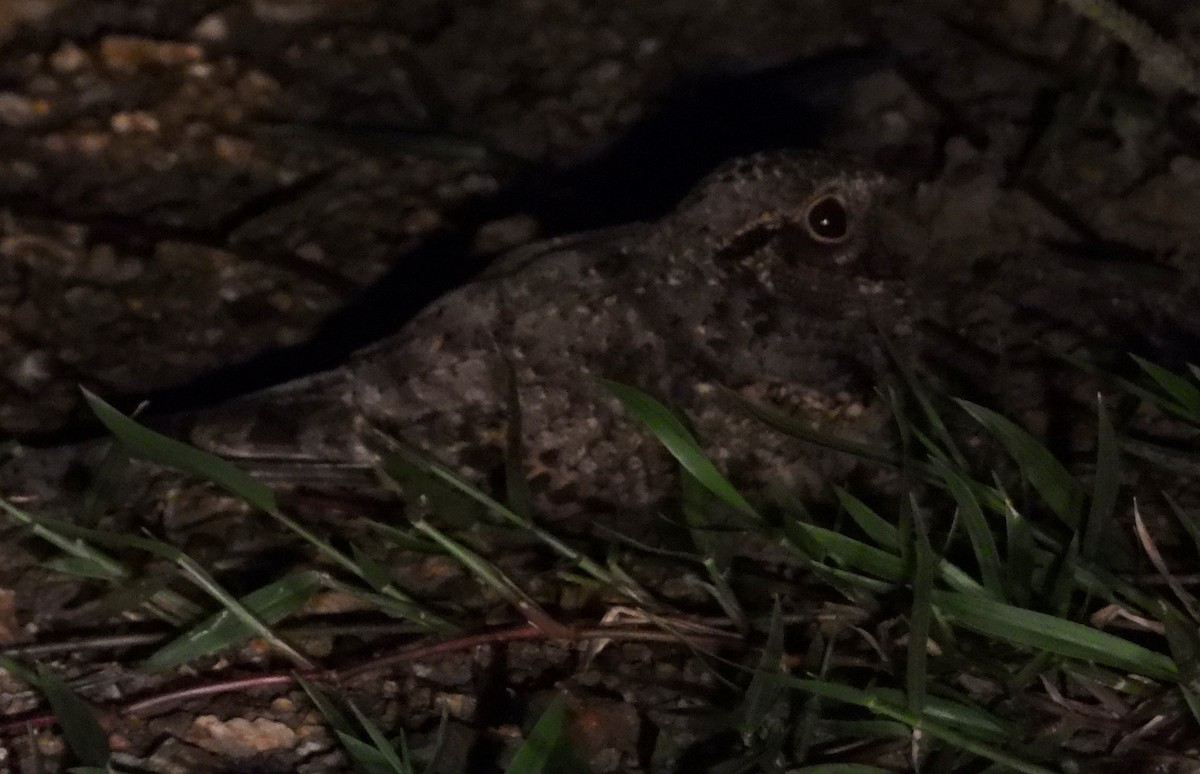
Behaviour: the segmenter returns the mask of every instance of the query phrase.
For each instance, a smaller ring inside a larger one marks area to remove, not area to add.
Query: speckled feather
[[[673,491],[676,480],[667,454],[593,378],[613,378],[643,388],[683,409],[715,460],[751,489],[817,483],[832,462],[779,437],[739,412],[715,387],[726,386],[821,422],[850,422],[866,433],[875,426],[859,399],[868,394],[871,324],[897,315],[902,292],[865,276],[874,206],[888,182],[878,174],[811,154],[765,154],[735,161],[712,173],[663,221],[528,247],[503,259],[477,280],[434,302],[394,336],[363,351],[334,371],[250,396],[201,418],[193,433],[196,443],[254,467],[309,481],[316,470],[370,465],[374,457],[360,438],[364,424],[392,433],[478,481],[486,481],[503,462],[509,373],[515,373],[521,406],[525,462],[539,506],[556,514],[629,510],[641,512]],[[847,216],[844,239],[817,238],[805,220],[814,201],[835,201]]]

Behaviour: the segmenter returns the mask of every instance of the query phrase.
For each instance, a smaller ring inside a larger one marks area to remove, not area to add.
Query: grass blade
[[[743,633],[748,632],[749,626],[744,612],[727,578],[732,555],[732,543],[713,512],[720,504],[710,492],[685,470],[681,472],[684,518],[703,565],[711,580],[710,591],[725,613]]]
[[[311,682],[296,676],[296,681],[302,687],[341,743],[353,767],[363,774],[411,774],[411,769],[396,768],[393,764],[395,752],[390,757],[386,751],[390,749],[384,739],[384,748],[380,749],[359,739],[360,730],[341,709]],[[351,705],[359,720],[366,720],[357,708]],[[370,734],[371,725],[362,727]]]
[[[57,675],[39,668],[37,686],[46,698],[63,731],[67,743],[78,760],[85,765],[104,769],[108,767],[111,754],[108,734],[101,725],[94,710]]]
[[[818,526],[797,521],[796,525],[821,547],[822,552],[842,565],[894,583],[899,583],[906,580],[904,563],[900,557],[841,534],[836,531]]]
[[[809,514],[802,502],[795,498],[788,498],[787,507],[783,514],[782,521],[782,530],[785,546],[792,550],[800,559],[809,564],[825,561],[826,553],[824,548],[808,530],[807,526],[811,521]]]
[[[1105,536],[1110,529],[1120,483],[1120,466],[1119,451],[1113,424],[1102,399],[1097,397],[1097,457],[1091,501],[1084,530],[1081,554],[1086,561],[1095,561]]]
[[[356,769],[367,774],[395,774],[395,770],[391,766],[386,756],[375,747],[352,734],[339,731],[336,734],[354,765]]]
[[[1175,402],[1182,412],[1194,422],[1200,422],[1200,390],[1189,380],[1178,375],[1163,367],[1131,354],[1130,356],[1145,373]]]
[[[100,724],[90,706],[76,694],[57,676],[40,668],[35,671],[9,657],[0,655],[0,668],[41,693],[51,706],[52,711],[61,726],[68,745],[84,767],[94,767],[107,771],[110,754],[108,735]]]
[[[168,669],[241,643],[253,636],[255,632],[228,610],[224,610],[206,619],[152,654],[143,664],[146,668],[155,670]],[[254,615],[269,625],[284,619],[312,597],[320,587],[320,574],[310,571],[293,574],[261,588],[241,598],[240,603]]]
[[[1003,512],[1006,524],[1006,537],[1007,559],[1005,576],[1007,593],[1005,597],[1019,605],[1029,605],[1033,600],[1033,575],[1038,564],[1034,536],[1029,524],[1023,515],[1016,509],[1007,493],[1001,489],[1004,506]]]
[[[910,508],[913,515],[913,571],[912,576],[913,600],[910,612],[910,629],[907,647],[906,680],[908,710],[918,715],[922,713],[926,695],[928,646],[932,610],[931,597],[936,559],[928,539],[927,526],[916,503],[912,502]]]
[[[1184,700],[1194,720],[1200,725],[1200,696],[1193,690],[1186,686],[1180,686],[1180,690]]]
[[[900,533],[896,526],[888,522],[880,516],[863,502],[840,487],[835,487],[835,492],[840,504],[864,533],[882,547],[898,553],[901,548]]]
[[[779,681],[783,643],[783,622],[780,602],[777,597],[773,606],[770,627],[767,640],[764,645],[758,668],[754,673],[738,711],[738,726],[743,738],[748,739],[764,726],[786,689]]]
[[[362,728],[367,734],[376,750],[391,772],[395,774],[413,774],[411,765],[405,762],[383,733],[381,729],[362,712],[353,701],[348,703]],[[403,731],[400,736],[403,738]]]
[[[1068,527],[1075,528],[1078,522],[1082,494],[1079,483],[1050,452],[1027,432],[1000,414],[968,401],[957,399],[957,403],[971,416],[997,438],[1020,467],[1023,475],[1051,508]]]
[[[73,565],[82,572],[85,566],[88,574],[114,581],[127,578],[130,574],[129,570],[120,562],[88,544],[77,526],[47,517],[37,516],[22,510],[0,497],[0,508],[17,521],[29,527],[33,534],[55,546],[74,559],[77,564]]]
[[[948,490],[956,502],[979,568],[983,586],[991,597],[998,600],[1004,599],[1004,585],[999,552],[991,528],[968,482],[944,464],[937,464]]]
[[[274,649],[289,659],[300,668],[310,670],[315,668],[314,664],[290,644],[277,635],[256,615],[246,608],[222,587],[192,558],[176,551],[174,561],[183,571],[184,575],[224,606],[227,612],[260,637]]]
[[[334,731],[352,735],[357,732],[346,715],[321,691],[311,681],[297,676],[296,681],[308,695],[312,702]]]
[[[643,591],[623,582],[615,575],[553,534],[513,511],[442,465],[414,451],[395,439],[378,432],[374,437],[390,449],[381,459],[380,470],[385,479],[401,484],[416,474],[433,478],[482,505],[490,512],[504,521],[528,531],[561,556],[574,563],[596,580],[609,585],[643,605],[651,600]]]
[[[483,583],[491,588],[524,616],[526,620],[536,625],[548,634],[563,633],[564,627],[558,623],[531,597],[497,567],[491,564],[459,542],[453,540],[438,529],[424,520],[413,523],[415,528],[429,537],[451,556],[457,560],[473,573]]]
[[[754,508],[717,469],[705,454],[691,434],[678,418],[658,401],[637,389],[620,383],[601,379],[600,383],[616,397],[632,415],[648,427],[686,470],[715,495],[744,515],[755,521],[762,520]]]
[[[1163,494],[1164,498],[1172,512],[1181,525],[1189,535],[1198,551],[1200,551],[1200,522],[1193,514],[1182,508],[1174,498],[1168,493],[1164,491]]]
[[[533,519],[533,507],[531,491],[522,464],[525,456],[522,439],[522,414],[516,373],[513,364],[506,359],[507,385],[507,402],[508,418],[506,434],[505,473],[507,504],[512,511],[527,519]]]
[[[250,628],[270,645],[301,668],[313,669],[311,662],[288,643],[276,635],[260,620],[227,591],[202,567],[193,559],[182,551],[161,541],[127,535],[116,535],[96,530],[75,527],[74,531],[101,545],[116,546],[144,551],[172,562],[178,567],[183,577],[206,593]]]
[[[1155,391],[1135,382],[1098,367],[1082,359],[1060,353],[1057,357],[1086,372],[1107,380],[1118,386],[1121,390],[1151,405],[1185,420],[1195,423],[1196,419],[1189,411],[1179,405],[1177,401],[1168,398]]]
[[[564,694],[559,694],[540,717],[506,769],[504,774],[541,774],[554,771],[586,771],[586,769],[568,769],[563,767],[563,758],[569,754],[569,746],[565,734],[567,718],[566,698]]]
[[[261,510],[272,512],[277,510],[277,501],[269,488],[229,462],[219,457],[153,431],[123,414],[88,390],[81,388],[84,397],[93,412],[111,433],[133,454],[148,460],[210,481]]]
[[[929,735],[993,761],[1023,774],[1059,774],[1060,769],[1050,768],[1022,758],[1012,751],[1012,731],[999,726],[1000,732],[990,737],[973,726],[964,726],[946,721],[940,714],[949,709],[954,717],[986,717],[986,713],[942,700],[936,702],[931,698],[927,705],[925,714],[918,716],[903,708],[903,696],[897,692],[881,689],[866,691],[823,680],[807,679],[783,675],[781,681],[795,689],[865,708],[884,717],[900,721]]]
[[[917,375],[911,363],[897,352],[891,340],[885,335],[882,340],[892,360],[896,364],[909,391],[916,400],[932,433],[940,443],[940,447],[959,470],[967,469],[967,461],[934,405],[931,395]],[[930,438],[928,446],[938,448]]]
[[[1064,547],[1054,557],[1054,561],[1046,568],[1043,594],[1045,599],[1042,607],[1062,616],[1066,616],[1070,605],[1071,596],[1076,587],[1076,573],[1079,563],[1079,534],[1074,532]]]
[[[1195,623],[1182,614],[1179,610],[1165,601],[1159,600],[1159,619],[1164,625],[1169,648],[1176,663],[1180,665],[1186,681],[1195,680],[1200,673],[1200,634],[1197,633]]]
[[[1050,615],[998,602],[979,596],[952,592],[934,591],[933,604],[952,622],[971,630],[1022,647],[1050,652],[1066,657],[1090,661],[1157,679],[1174,681],[1180,678],[1179,670],[1171,658],[1110,634]]]
[[[726,389],[722,391],[749,414],[755,417],[768,426],[786,435],[820,446],[892,467],[900,467],[900,459],[893,453],[885,449],[845,439],[835,435],[817,430],[807,423],[769,407],[760,405],[743,397],[735,391]]]

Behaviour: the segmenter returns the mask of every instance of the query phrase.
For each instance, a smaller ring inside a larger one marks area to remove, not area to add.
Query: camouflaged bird
[[[1200,339],[1194,303],[1195,269],[1158,268],[1049,253],[1032,238],[997,242],[988,213],[1030,212],[1030,202],[993,184],[990,209],[956,221],[934,198],[916,196],[871,170],[816,155],[771,153],[735,161],[712,174],[661,221],[551,241],[513,253],[473,282],[431,304],[394,336],[359,353],[338,369],[260,392],[190,418],[192,440],[276,482],[340,485],[374,483],[373,428],[399,439],[500,493],[514,391],[520,401],[523,463],[541,517],[580,516],[619,525],[625,513],[638,523],[679,490],[674,462],[654,437],[625,412],[597,378],[632,384],[680,408],[711,458],[753,497],[779,490],[802,497],[846,475],[853,460],[790,440],[747,415],[722,386],[834,432],[875,440],[886,431],[886,411],[871,399],[880,375],[880,329],[952,383],[955,393],[979,397],[1027,423],[1053,416],[1061,436],[1074,416],[1093,416],[1095,386],[1047,352],[1086,355],[1117,343],[1151,357],[1173,344],[1193,353]],[[60,495],[64,477],[91,455],[88,446],[16,451],[0,467],[0,490],[50,502]],[[938,265],[927,258],[930,228],[945,230],[947,217],[964,235]]]
[[[673,491],[670,457],[597,381],[598,376],[640,387],[682,410],[714,460],[750,489],[764,485],[795,486],[823,479],[823,457],[766,429],[715,388],[724,386],[819,422],[864,421],[860,396],[869,394],[872,326],[895,312],[896,296],[866,275],[875,208],[891,184],[876,172],[815,155],[773,152],[740,159],[711,173],[663,220],[596,235],[551,241],[504,257],[480,278],[432,303],[397,334],[360,352],[334,370],[251,395],[201,418],[193,431],[194,442],[261,473],[309,482],[374,465],[375,456],[362,439],[367,426],[389,433],[475,480],[486,482],[502,469],[512,381],[515,376],[527,473],[539,508],[561,516],[584,510],[645,509]]]

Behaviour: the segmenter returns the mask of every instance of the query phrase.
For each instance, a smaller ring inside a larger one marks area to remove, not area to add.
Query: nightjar
[[[871,248],[876,212],[895,185],[876,171],[814,154],[771,152],[735,160],[709,174],[671,213],[659,221],[555,240],[519,250],[501,259],[479,278],[434,302],[391,337],[361,351],[336,369],[247,396],[197,418],[191,440],[269,478],[311,483],[344,481],[356,470],[369,470],[377,458],[363,436],[367,427],[384,431],[484,485],[502,472],[513,385],[519,399],[524,464],[539,511],[551,518],[584,514],[593,519],[615,511],[644,513],[673,492],[677,481],[670,458],[653,437],[623,410],[597,378],[621,381],[656,395],[682,412],[715,462],[752,493],[779,487],[799,492],[822,484],[833,468],[850,464],[780,436],[745,414],[721,387],[816,422],[868,434],[881,431],[880,413],[866,404],[878,358],[877,329],[904,328],[904,285],[888,280]]]

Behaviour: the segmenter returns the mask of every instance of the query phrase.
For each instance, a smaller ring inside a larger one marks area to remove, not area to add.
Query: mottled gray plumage
[[[593,378],[603,377],[631,383],[683,408],[715,460],[752,489],[769,484],[802,485],[821,476],[821,454],[790,443],[743,415],[716,387],[725,386],[823,423],[849,418],[868,428],[860,398],[870,393],[863,365],[872,361],[872,324],[897,319],[902,292],[868,277],[870,236],[878,197],[890,187],[881,174],[814,155],[772,153],[741,159],[710,174],[671,214],[658,222],[537,245],[502,259],[483,276],[433,303],[394,336],[359,353],[334,371],[258,393],[202,418],[193,432],[196,443],[259,469],[286,467],[299,480],[339,466],[368,466],[374,458],[360,439],[364,424],[385,430],[478,480],[485,480],[503,461],[510,368],[520,393],[526,466],[540,505],[552,515],[628,508],[641,511],[672,491],[675,479],[668,456]]]

